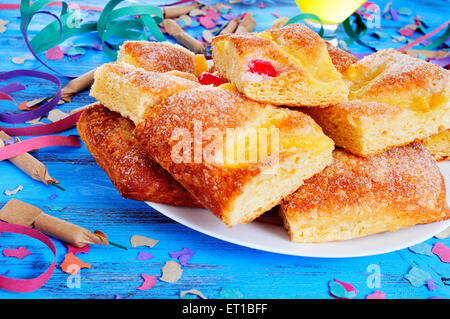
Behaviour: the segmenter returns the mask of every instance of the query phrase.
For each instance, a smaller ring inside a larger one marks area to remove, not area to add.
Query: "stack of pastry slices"
[[[127,198],[183,206],[204,207],[229,226],[250,222],[275,207],[279,212],[291,240],[298,242],[324,242],[350,239],[386,231],[392,231],[418,224],[432,223],[450,218],[443,176],[435,162],[450,157],[450,76],[448,70],[390,49],[377,52],[359,61],[351,54],[333,47],[308,28],[294,23],[280,29],[219,36],[212,40],[213,65],[208,65],[204,57],[172,44],[129,40],[121,46],[117,62],[102,65],[96,71],[91,93],[99,102],[84,111],[78,124],[79,133],[89,150],[122,195]]]

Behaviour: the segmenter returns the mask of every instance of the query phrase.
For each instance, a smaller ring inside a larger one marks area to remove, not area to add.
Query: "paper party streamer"
[[[50,176],[46,167],[44,164],[28,153],[24,153],[13,157],[9,158],[9,161],[29,176],[38,181],[40,181],[47,185],[48,184],[58,184],[59,182],[55,179]],[[14,142],[12,138],[5,133],[0,130],[0,139],[7,141]]]
[[[143,236],[138,235],[134,235],[130,238],[130,242],[133,248],[141,246],[147,246],[151,248],[153,248],[158,242],[158,240],[156,240]]]
[[[195,295],[201,298],[202,299],[207,299],[199,290],[193,289],[192,289],[185,291],[181,291],[180,294],[181,299],[188,299],[184,297],[187,295]]]
[[[2,92],[8,94],[14,93],[23,90],[25,90],[26,87],[22,84],[17,82],[12,82],[14,83],[10,83],[1,87],[0,88],[0,92]]]
[[[411,285],[415,287],[419,287],[426,284],[428,280],[432,280],[431,275],[425,271],[416,267],[412,267],[407,275],[403,276],[411,283]]]
[[[14,70],[12,71],[0,73],[0,81],[7,80],[13,78],[22,76],[38,78],[50,81],[56,84],[58,88],[53,98],[36,109],[25,113],[14,114],[6,113],[0,113],[0,121],[8,123],[23,123],[27,121],[32,120],[38,117],[45,115],[56,106],[61,97],[61,87],[60,82],[58,78],[50,74],[44,72],[32,70]]]
[[[384,292],[378,291],[376,291],[371,294],[370,294],[365,298],[368,299],[386,299],[386,296]]]
[[[0,211],[0,220],[5,222],[22,225],[27,227],[31,227],[41,231],[51,236],[59,239],[76,247],[81,248],[88,244],[108,245],[109,243],[107,237],[103,232],[96,230],[93,233],[86,229],[58,218],[45,214],[41,209],[16,199],[12,199],[6,203]]]
[[[142,272],[141,276],[144,280],[144,281],[140,287],[139,286],[138,290],[147,290],[151,288],[156,284],[157,276],[151,275],[147,275],[143,273]]]
[[[181,265],[186,266],[187,262],[192,258],[192,256],[196,253],[187,248],[183,248],[182,250],[174,252],[169,252],[170,257],[173,258],[177,258],[179,261]]]
[[[14,257],[20,259],[20,260],[26,257],[27,256],[33,254],[24,247],[20,247],[16,249],[4,249],[3,251],[3,255],[6,257]]]
[[[234,288],[230,287],[223,287],[220,292],[219,295],[219,299],[242,299],[243,297],[243,293],[238,290]]]
[[[81,147],[80,143],[77,136],[67,136],[50,135],[46,136],[38,137],[26,140],[10,145],[0,148],[0,161],[7,159],[9,159],[27,152],[37,149],[54,146],[64,146]]]
[[[439,257],[441,261],[446,263],[450,263],[450,248],[444,245],[444,243],[440,242],[441,243],[437,243],[433,246],[432,253],[433,253]]]
[[[4,193],[5,195],[9,196],[17,194],[19,191],[23,190],[23,186],[21,185],[20,185],[13,190],[5,190]]]
[[[73,253],[74,255],[80,253],[88,253],[90,250],[90,245],[86,245],[82,247],[75,247],[66,243],[67,244],[65,244],[68,249],[68,253]]]
[[[0,127],[0,131],[2,131],[11,136],[33,136],[50,134],[54,133],[58,133],[72,127],[76,125],[81,115],[83,110],[80,110],[58,121],[52,123],[35,126],[23,127]]]
[[[4,275],[0,275],[0,288],[9,291],[22,293],[34,291],[40,288],[46,283],[53,273],[56,263],[56,249],[52,241],[47,236],[36,230],[21,225],[4,223],[5,222],[0,222],[0,232],[20,234],[36,239],[45,244],[52,252],[54,256],[53,262],[47,270],[37,277],[28,279],[19,279],[9,278]]]
[[[91,268],[91,265],[82,261],[72,253],[67,253],[63,262],[60,266],[61,270],[69,274],[73,275],[77,274],[80,269],[83,268]]]
[[[335,297],[348,299],[356,297],[356,290],[354,286],[348,283],[342,282],[336,279],[330,281],[329,284],[330,293]]]
[[[443,35],[436,40],[430,44],[421,48],[424,50],[431,50],[437,47],[446,41],[450,35],[450,21],[447,21],[447,22],[443,24],[429,33],[425,35],[414,40],[403,47],[396,49],[401,52],[409,49],[423,42],[446,27],[447,27],[446,30]]]
[[[427,255],[428,256],[432,256],[432,246],[426,243],[422,243],[409,247],[409,250],[417,254]]]
[[[159,279],[162,281],[170,283],[174,283],[178,281],[181,277],[183,271],[181,268],[180,264],[177,263],[173,261],[167,261],[163,267],[162,270],[162,275]]]

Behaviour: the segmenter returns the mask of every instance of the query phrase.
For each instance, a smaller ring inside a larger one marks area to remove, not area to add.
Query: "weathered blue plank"
[[[105,174],[96,164],[84,146],[79,149],[57,147],[42,150],[34,155],[46,164],[52,176],[58,179],[67,190],[63,192],[53,187],[47,187],[29,178],[7,162],[0,162],[0,206],[11,198],[4,195],[3,191],[23,184],[24,190],[13,197],[41,207],[45,212],[91,229],[103,230],[113,242],[128,246],[130,237],[135,234],[142,235],[161,240],[153,249],[147,248],[123,250],[115,247],[92,247],[90,253],[77,255],[84,261],[92,264],[92,269],[81,269],[81,288],[67,288],[68,275],[57,268],[48,283],[36,292],[21,295],[0,290],[0,298],[113,298],[115,293],[125,298],[178,298],[180,291],[195,288],[201,291],[209,298],[216,298],[222,286],[235,287],[243,293],[245,298],[331,298],[328,293],[328,282],[334,278],[354,284],[358,292],[358,298],[363,298],[375,290],[385,291],[387,298],[428,298],[432,296],[450,297],[450,267],[435,256],[420,256],[406,250],[375,256],[344,259],[329,259],[294,257],[263,252],[235,245],[204,235],[174,222],[142,203],[121,198]],[[20,244],[34,253],[22,260],[7,258],[0,254],[0,273],[11,270],[10,277],[28,278],[39,275],[50,263],[52,257],[42,244],[19,235],[0,234],[0,248],[17,248]],[[0,35],[0,71],[8,71],[19,67],[29,69],[38,67],[38,62],[29,59],[23,66],[13,65],[11,58],[29,56],[19,30],[18,10],[0,11],[0,18],[11,21],[6,32]],[[158,281],[154,288],[147,291],[136,290],[143,283],[140,274],[161,275],[160,268],[170,259],[168,252],[178,250],[187,247],[197,252],[185,268],[181,280],[173,285]],[[234,5],[233,12],[252,11],[257,21],[257,30],[267,29],[275,18],[271,13],[290,16],[298,12],[292,1],[271,1],[265,0],[265,9],[243,5]],[[445,22],[449,6],[447,1],[404,1],[393,1],[394,7],[409,7],[416,14],[420,14],[431,29]],[[81,74],[109,60],[103,53],[91,50],[78,61],[62,60],[49,63],[65,74],[74,75]],[[431,273],[437,284],[437,290],[433,292],[424,287],[414,288],[403,277],[413,265]],[[17,101],[28,100],[52,94],[55,86],[46,82],[24,79],[28,89],[13,95]],[[400,21],[383,21],[383,31],[392,36],[400,26],[412,22],[413,17],[400,16]],[[94,101],[85,92],[74,97],[72,102],[58,107],[65,112]],[[371,288],[367,286],[370,265],[377,265],[381,272],[381,288]],[[60,241],[54,240],[58,251],[57,266],[62,262],[66,249]],[[135,260],[139,251],[149,251],[156,257],[148,261]],[[30,30],[38,30],[49,18],[36,16]],[[83,42],[98,42],[96,35],[92,34],[74,41]],[[379,47],[400,47],[389,39],[382,43],[377,42]],[[0,105],[0,111],[13,110],[15,106],[3,101]],[[76,3],[98,6],[100,1],[85,1]],[[352,44],[354,52],[366,52],[365,48]],[[51,210],[50,206],[64,207],[63,211]],[[76,129],[71,129],[62,134],[77,134]],[[387,1],[376,1],[382,9]],[[57,198],[49,200],[51,194],[58,194]],[[450,239],[445,239],[444,243],[450,247]],[[433,244],[438,239],[429,239],[428,243]],[[61,77],[63,85],[69,80]],[[152,1],[152,3],[164,3],[168,1]]]

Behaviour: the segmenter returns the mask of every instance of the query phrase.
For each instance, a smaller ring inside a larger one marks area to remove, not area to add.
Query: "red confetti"
[[[226,80],[221,77],[215,75],[207,72],[203,72],[199,77],[198,79],[201,85],[211,85],[218,86],[224,83],[226,83]]]
[[[68,253],[73,253],[74,255],[78,253],[88,253],[90,250],[90,246],[88,245],[86,245],[80,248],[72,246],[73,245],[65,244],[68,249]]]
[[[270,62],[266,60],[257,59],[253,59],[248,62],[248,66],[249,70],[251,73],[255,73],[272,77],[274,77],[278,76],[278,72]]]
[[[80,269],[83,268],[91,268],[91,265],[82,261],[72,253],[67,253],[63,262],[60,266],[62,270],[63,271],[69,274],[73,275],[77,274]]]

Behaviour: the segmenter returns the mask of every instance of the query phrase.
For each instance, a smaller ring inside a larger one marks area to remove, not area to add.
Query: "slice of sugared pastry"
[[[294,191],[308,178],[321,170],[330,163],[333,143],[313,120],[303,113],[256,102],[247,99],[236,91],[207,86],[180,92],[167,98],[162,106],[148,114],[147,118],[136,126],[135,135],[146,151],[183,186],[207,208],[229,226],[249,222],[279,203],[281,199]]]
[[[168,73],[150,72],[144,70],[140,68],[136,68],[131,65],[117,62],[118,63],[108,63],[101,66],[95,71],[95,80],[92,86],[90,94],[109,109],[117,112],[136,123],[140,121],[144,118],[146,113],[158,105],[167,97],[178,92],[199,86],[200,84],[175,74],[172,71]]]
[[[450,128],[450,72],[440,67],[398,52],[391,49],[387,49],[373,54],[349,66],[344,73],[344,77],[350,88],[349,102],[337,104],[320,110],[309,108],[304,110],[310,115],[321,125],[327,135],[333,139],[336,144],[360,156],[367,156],[380,153],[392,147],[405,145],[411,142],[421,140]]]
[[[117,113],[109,110],[100,104],[96,104],[83,112],[77,125],[80,136],[100,167],[104,170],[116,188],[123,197],[143,201],[149,201],[181,206],[202,206],[197,201],[145,152],[133,136],[135,126],[131,120],[122,117]]]
[[[445,161],[450,159],[450,129],[442,132],[429,137],[423,140],[422,143],[427,149],[434,158],[439,161]]]
[[[195,74],[197,77],[202,73],[208,71],[208,66],[205,57],[199,54],[195,54],[179,45],[166,42],[134,41],[125,41],[119,49],[117,61],[126,63],[142,68],[147,71],[162,72],[162,73],[174,70]]]
[[[342,76],[334,66],[327,49],[327,43],[311,30],[302,25],[295,24],[274,30],[269,30],[259,33],[230,34],[216,37],[212,40],[212,52],[215,69],[220,75],[234,83],[240,92],[254,100],[278,105],[299,106],[325,106],[347,101],[348,89],[343,80]]]
[[[282,201],[280,213],[292,242],[325,242],[350,239],[387,231],[393,231],[419,224],[426,224],[450,218],[450,212],[447,207],[444,181],[436,162],[420,143],[414,143],[407,146],[394,148],[381,154],[365,158],[358,157],[343,150],[336,150],[333,154],[334,162],[318,174],[309,179],[294,193]]]

